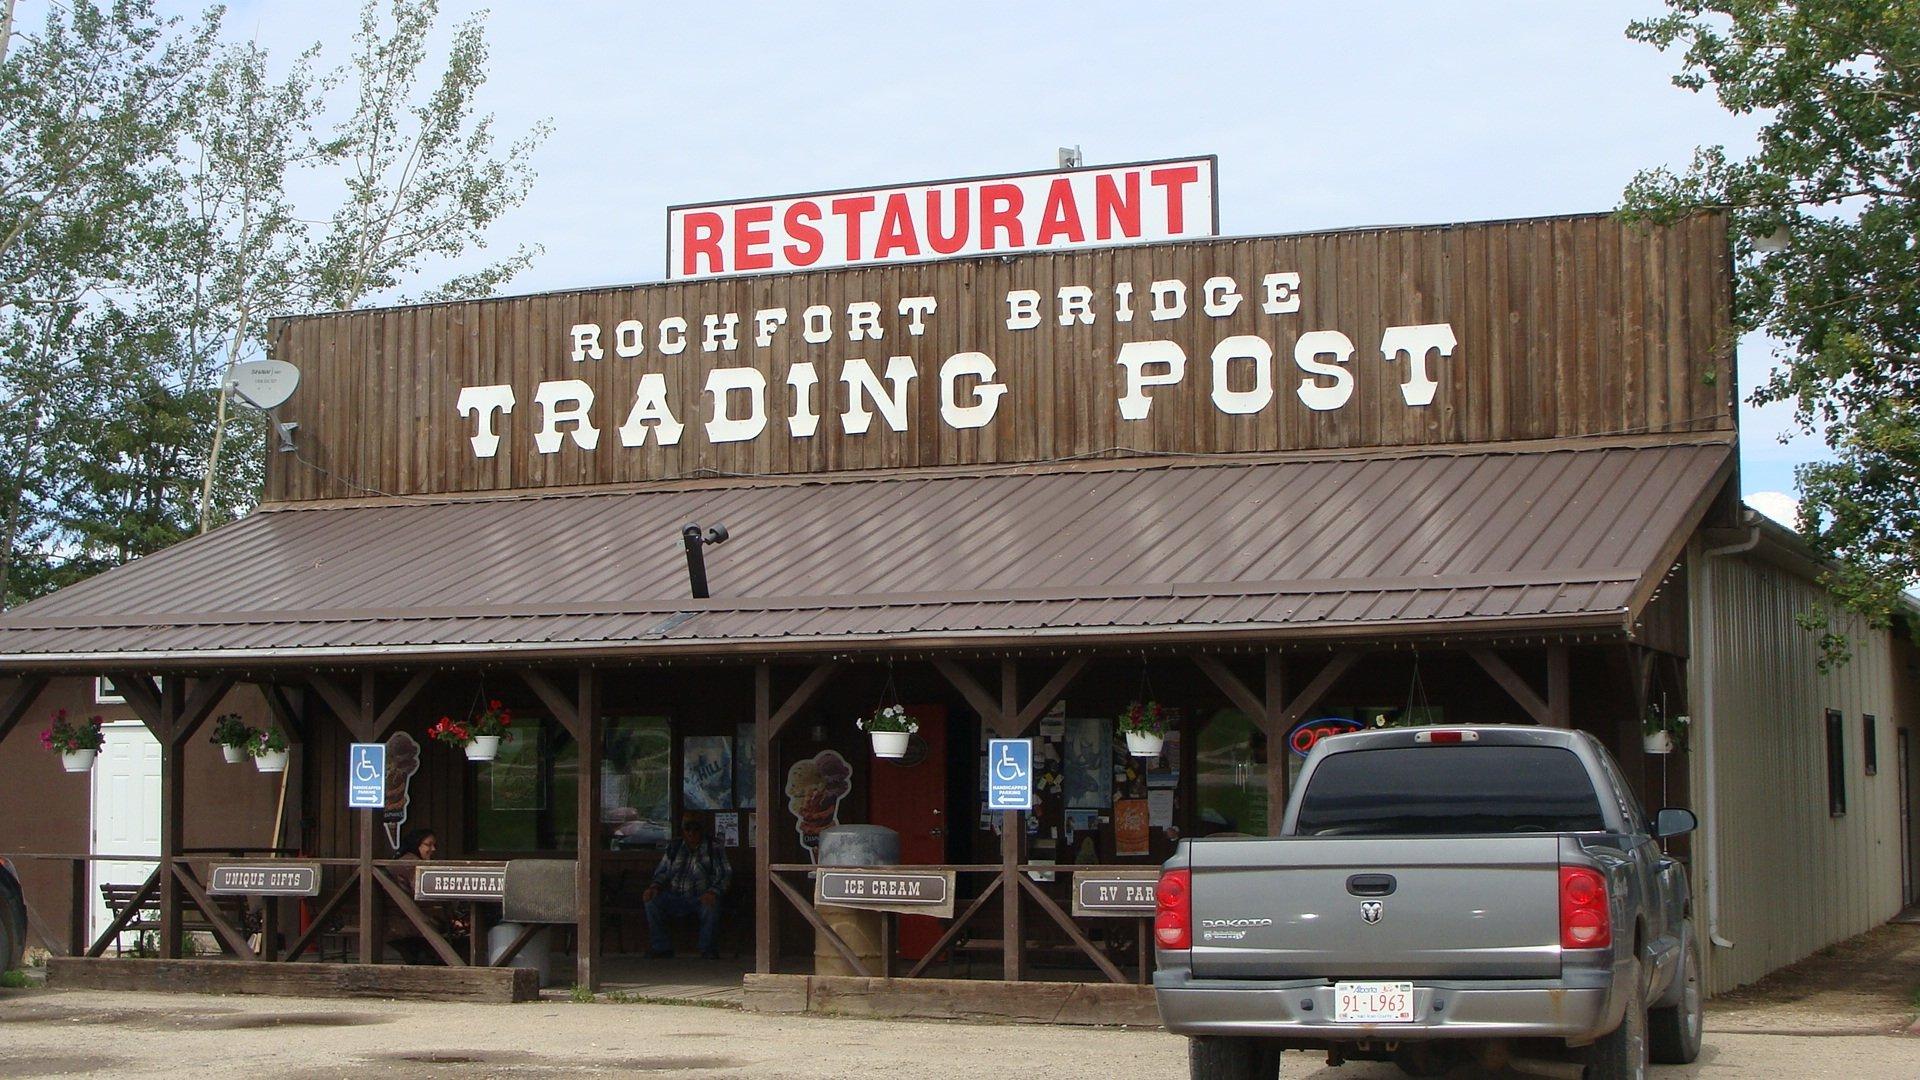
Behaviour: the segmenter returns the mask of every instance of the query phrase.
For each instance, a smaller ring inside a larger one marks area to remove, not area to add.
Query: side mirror
[[[1657,813],[1654,824],[1654,835],[1656,839],[1666,839],[1692,832],[1697,826],[1696,816],[1689,810],[1682,808],[1662,808]]]

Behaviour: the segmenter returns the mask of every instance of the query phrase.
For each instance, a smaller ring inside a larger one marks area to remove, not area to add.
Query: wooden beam
[[[163,715],[159,689],[150,677],[127,672],[108,675],[116,690],[125,700],[127,705],[162,743],[170,737],[170,732],[163,727],[166,721]]]
[[[1548,691],[1547,702],[1550,726],[1561,729],[1571,729],[1570,648],[1564,644],[1552,644],[1547,650]]]
[[[1021,709],[1012,726],[1014,738],[1024,734],[1059,698],[1072,681],[1090,661],[1090,656],[1083,655],[1070,658],[1026,705]]]
[[[771,818],[775,811],[772,778],[774,770],[772,728],[772,674],[770,665],[763,662],[755,666],[754,708],[755,712],[754,749],[755,814],[758,818],[757,843],[754,849],[755,941],[755,970],[761,974],[771,974],[774,952],[773,890],[772,881],[772,834]]]
[[[521,679],[553,714],[555,719],[579,742],[583,741],[576,704],[541,672],[531,668],[523,668],[517,672]]]
[[[360,704],[340,684],[324,674],[316,672],[308,675],[308,683],[320,696],[334,715],[346,728],[355,741],[367,742],[373,740],[362,737],[364,726],[361,721]]]
[[[1066,913],[1029,878],[1023,874],[1018,878],[1020,886],[1029,893],[1044,912],[1050,916],[1076,946],[1115,984],[1126,984],[1128,980],[1104,953],[1092,943]]]
[[[185,772],[185,747],[169,737],[178,728],[184,705],[184,680],[179,676],[165,676],[159,682],[159,730],[168,733],[159,737],[160,763],[160,955],[162,959],[179,959],[181,952],[181,893],[179,876],[173,871],[184,846]]]
[[[301,955],[325,930],[328,922],[349,897],[354,894],[357,881],[357,869],[352,869],[331,898],[324,902],[307,927],[289,947],[285,956],[281,958],[284,963],[298,960]]]
[[[401,689],[379,713],[372,727],[372,737],[369,741],[381,741],[399,719],[401,714],[421,692],[431,680],[433,673],[428,670],[420,670],[413,673]]]
[[[172,868],[174,876],[210,925],[215,934],[236,957],[246,960],[258,959],[256,955],[249,946],[245,936],[229,923],[220,909],[185,866],[176,864]]]
[[[771,880],[775,886],[813,927],[834,948],[858,976],[870,978],[873,974],[834,929],[822,919],[807,900],[783,880],[775,877]]]
[[[1003,883],[1003,877],[997,874],[988,884],[951,923],[939,939],[927,949],[917,963],[907,973],[906,978],[915,978],[939,956],[959,935],[979,911],[983,909]]]
[[[601,942],[601,864],[603,847],[599,842],[599,821],[601,808],[603,740],[600,728],[601,694],[599,673],[591,668],[581,668],[577,678],[576,715],[581,734],[576,740],[578,749],[576,895],[576,984],[597,992],[599,985]]]
[[[170,738],[177,743],[183,743],[194,733],[220,703],[236,682],[230,675],[198,680],[184,704],[182,713],[175,728],[170,734]]]
[[[31,707],[48,681],[47,677],[35,675],[23,675],[0,701],[0,742],[4,740],[12,729]]]
[[[1001,705],[966,669],[954,661],[938,658],[932,661],[935,669],[955,687],[979,715],[984,723],[996,733],[1002,731],[1003,719]]]
[[[1268,707],[1218,658],[1206,653],[1195,653],[1192,658],[1201,671],[1223,692],[1235,707],[1265,730],[1271,743],[1278,737],[1268,724]]]
[[[276,684],[261,684],[259,688],[274,720],[286,734],[291,745],[300,745],[310,740],[310,733],[301,703],[292,698],[287,688]]]
[[[165,867],[157,864],[152,872],[127,904],[117,912],[108,927],[85,950],[70,950],[70,955],[102,956],[107,948],[139,914],[142,907],[159,891],[160,877]],[[75,941],[84,940],[84,913],[92,908],[84,894],[86,889],[84,872],[75,875],[75,889],[81,896],[81,902],[75,905],[75,923],[70,928],[70,938]],[[85,865],[76,859],[76,867]]]
[[[1470,654],[1496,682],[1500,684],[1533,719],[1535,723],[1544,726],[1554,726],[1547,704],[1504,660],[1490,650],[1474,649]]]
[[[816,666],[806,675],[798,686],[769,718],[769,739],[777,735],[818,692],[839,666],[839,662],[830,662]]]
[[[1321,702],[1334,685],[1362,656],[1358,651],[1346,651],[1335,654],[1299,695],[1287,704],[1280,717],[1277,727],[1283,734]]]

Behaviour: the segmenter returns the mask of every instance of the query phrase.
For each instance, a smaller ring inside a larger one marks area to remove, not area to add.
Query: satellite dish
[[[300,379],[299,370],[290,363],[273,360],[257,360],[234,365],[229,372],[229,384],[232,390],[249,402],[262,409],[272,409],[287,401],[296,389]]]

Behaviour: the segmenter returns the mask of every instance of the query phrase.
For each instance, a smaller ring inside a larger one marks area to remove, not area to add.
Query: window
[[[1844,816],[1846,811],[1843,716],[1839,710],[1828,709],[1826,713],[1826,744],[1830,815],[1835,817]]]
[[[1227,710],[1217,713],[1199,732],[1195,754],[1199,834],[1236,833],[1257,836],[1266,835],[1268,813],[1266,747],[1265,737],[1259,726],[1237,711]]]
[[[660,716],[639,717],[629,716],[608,719],[602,768],[601,821],[606,844],[615,849],[664,847],[673,837],[672,733],[669,718]]]
[[[1552,747],[1473,746],[1456,748],[1388,748],[1348,752],[1326,758],[1307,781],[1295,831],[1301,835],[1343,835],[1366,836],[1477,834],[1527,832],[1600,832],[1606,828],[1595,786],[1579,758],[1570,751]]]
[[[1877,775],[1877,744],[1876,717],[1872,714],[1864,714],[1862,720],[1864,773],[1868,776]]]
[[[115,705],[125,705],[125,697],[117,692],[110,679],[104,676],[97,676],[94,681],[94,704]]]
[[[561,726],[549,720],[515,718],[512,738],[502,744],[497,759],[479,767],[475,792],[475,847],[477,851],[521,853],[575,850],[577,833],[578,747]]]

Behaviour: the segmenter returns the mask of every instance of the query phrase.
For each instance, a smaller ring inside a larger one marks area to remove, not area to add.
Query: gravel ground
[[[764,1016],[717,1008],[561,1002],[500,1006],[31,990],[0,992],[0,1078],[59,1076],[196,1077],[385,1078],[652,1076],[698,1078],[834,1078],[903,1075],[922,1080],[1021,1074],[1055,1080],[1105,1080],[1114,1076],[1181,1077],[1185,1070],[1185,1040],[1159,1032]],[[1711,1032],[1701,1061],[1692,1067],[1654,1069],[1655,1077],[1920,1077],[1920,1038],[1887,1035],[1775,1036]],[[1305,1054],[1291,1054],[1282,1075],[1348,1080],[1402,1075],[1390,1066],[1356,1065],[1330,1070]]]

